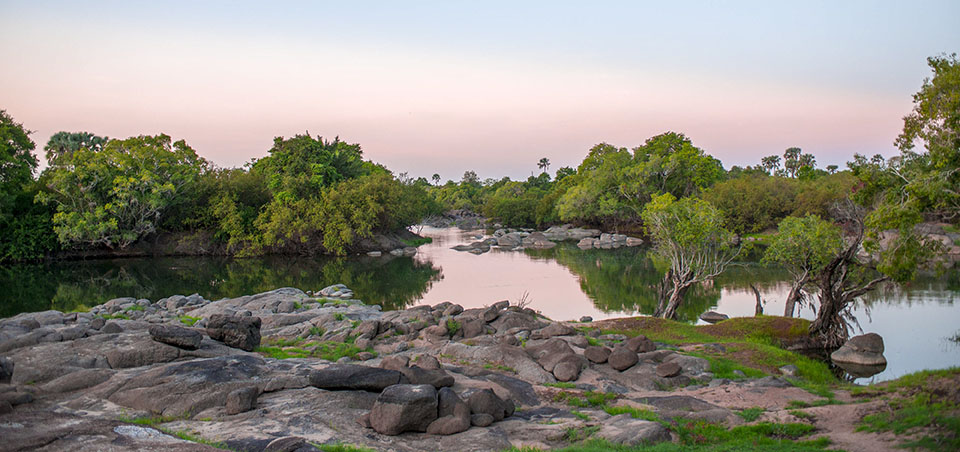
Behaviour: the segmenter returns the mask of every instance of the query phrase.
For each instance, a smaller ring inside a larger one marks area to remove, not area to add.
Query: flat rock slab
[[[359,390],[379,392],[390,386],[405,382],[400,379],[405,379],[399,371],[351,364],[335,364],[323,369],[311,371],[309,375],[309,385],[322,389],[331,390]]]
[[[195,350],[199,348],[202,340],[202,334],[198,331],[173,325],[151,325],[148,330],[150,335],[153,340],[170,345],[189,350]]]

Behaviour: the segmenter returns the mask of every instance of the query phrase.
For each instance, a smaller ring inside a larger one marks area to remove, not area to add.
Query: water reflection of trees
[[[875,290],[867,293],[861,298],[864,305],[868,307],[882,304],[910,306],[914,304],[922,304],[932,302],[951,305],[960,300],[960,268],[954,268],[942,274],[935,274],[927,273],[919,275],[916,279],[903,285],[893,284],[886,284]]]
[[[296,287],[305,290],[316,290],[332,284],[342,283],[354,290],[358,297],[371,304],[380,304],[386,309],[403,308],[421,297],[438,280],[442,278],[441,270],[431,263],[418,262],[410,258],[371,258],[363,257],[316,259],[281,257],[266,257],[255,259],[199,258],[163,258],[83,261],[15,265],[0,269],[0,318],[22,312],[49,309],[70,310],[82,305],[93,306],[112,298],[129,296],[154,300],[171,295],[199,293],[209,300],[263,292],[281,287]]]
[[[646,249],[632,248],[624,248],[609,250],[596,249],[582,250],[571,244],[566,243],[548,250],[528,250],[528,254],[535,259],[553,259],[578,276],[581,288],[593,301],[595,306],[602,311],[610,312],[638,313],[652,315],[657,305],[658,286],[664,273],[656,268]],[[715,284],[703,284],[690,289],[678,312],[678,319],[682,321],[695,321],[703,311],[716,304],[720,297],[720,286]]]

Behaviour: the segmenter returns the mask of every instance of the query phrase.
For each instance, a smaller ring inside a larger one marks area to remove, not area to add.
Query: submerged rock
[[[700,319],[709,323],[716,323],[725,320],[729,319],[728,315],[720,313],[713,311],[707,311],[700,315]]]
[[[863,366],[884,366],[888,363],[883,355],[884,347],[883,340],[881,336],[875,333],[868,333],[863,335],[852,337],[841,347],[831,354],[831,360],[836,363],[852,364]]]

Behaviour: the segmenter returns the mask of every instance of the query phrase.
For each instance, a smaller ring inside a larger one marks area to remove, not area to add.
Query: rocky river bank
[[[811,401],[818,398],[779,376],[730,380],[713,377],[708,360],[689,354],[690,348],[668,347],[643,337],[600,333],[599,324],[554,322],[527,308],[500,301],[483,308],[465,309],[451,302],[386,312],[357,300],[349,288],[337,284],[312,293],[290,288],[211,302],[197,295],[168,297],[160,300],[113,299],[82,313],[34,312],[0,320],[0,438],[0,450],[212,450],[214,446],[246,451],[313,450],[325,444],[354,444],[385,451],[501,451],[513,446],[562,447],[582,434],[622,444],[654,443],[678,439],[664,425],[633,413],[650,413],[663,420],[700,419],[732,426],[745,423],[738,410],[763,406],[762,421],[801,421],[788,412],[789,401]],[[722,344],[701,344],[722,350]]]

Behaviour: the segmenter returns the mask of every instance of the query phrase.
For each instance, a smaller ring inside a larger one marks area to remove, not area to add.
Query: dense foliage
[[[479,212],[506,226],[544,228],[554,224],[569,223],[594,226],[607,230],[642,234],[643,227],[640,213],[653,196],[667,192],[676,197],[702,197],[721,210],[728,217],[728,227],[741,235],[775,229],[779,221],[790,215],[800,216],[810,214],[825,216],[830,205],[847,196],[857,180],[848,172],[831,173],[817,168],[815,158],[795,148],[787,152],[789,158],[804,163],[791,171],[779,168],[780,156],[774,156],[777,164],[744,168],[734,167],[728,172],[724,171],[719,161],[694,145],[690,139],[679,133],[669,132],[648,139],[644,145],[629,149],[604,143],[592,147],[577,169],[564,167],[557,170],[553,179],[545,171],[524,181],[512,181],[508,178],[480,181],[473,172],[468,172],[460,183],[451,181],[429,189],[434,199],[445,209],[464,209]],[[542,171],[548,168],[542,158],[538,165]]]
[[[121,250],[163,233],[190,233],[207,230],[231,254],[249,255],[270,253],[343,254],[359,240],[378,232],[399,230],[439,211],[437,203],[425,192],[426,180],[412,181],[405,177],[395,178],[386,168],[363,160],[360,145],[299,135],[289,139],[277,138],[267,157],[254,161],[245,168],[226,169],[214,168],[182,140],[174,142],[168,135],[140,136],[121,140],[104,138],[87,132],[57,132],[45,146],[49,167],[35,181],[32,174],[37,165],[28,131],[4,112],[0,112],[0,146],[0,260],[26,260],[40,258],[60,248]]]
[[[765,263],[782,266],[790,272],[792,279],[791,290],[787,296],[784,316],[792,317],[797,303],[802,301],[807,295],[804,291],[805,285],[825,268],[843,248],[843,235],[841,229],[832,223],[813,214],[803,217],[788,217],[779,224],[778,233],[773,238],[763,257]]]
[[[666,193],[654,198],[644,209],[642,217],[653,245],[653,250],[657,257],[669,265],[661,290],[655,315],[674,320],[686,291],[692,286],[709,281],[719,275],[741,250],[734,242],[734,235],[725,226],[725,219],[720,211],[705,201],[694,198],[682,198],[678,201],[672,194]]]
[[[34,206],[33,200],[40,187],[33,179],[33,172],[38,164],[36,157],[32,154],[36,144],[28,137],[30,132],[4,111],[0,109],[0,261],[33,259],[42,257],[47,251],[56,247],[56,242],[50,222],[50,211],[42,206]]]
[[[156,136],[142,136],[121,140],[111,140],[101,149],[81,148],[58,157],[44,175],[52,193],[42,193],[38,199],[56,204],[57,211],[53,218],[54,228],[62,244],[69,245],[105,246],[109,248],[124,248],[157,230],[158,224],[170,206],[183,201],[182,190],[195,181],[208,165],[183,140],[173,143],[169,136],[161,134]]]

